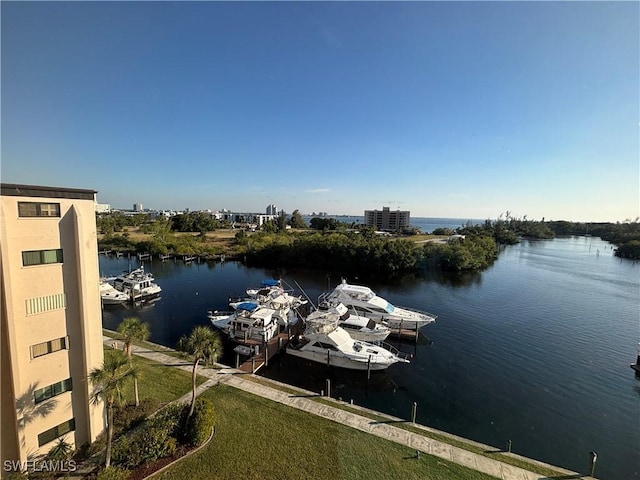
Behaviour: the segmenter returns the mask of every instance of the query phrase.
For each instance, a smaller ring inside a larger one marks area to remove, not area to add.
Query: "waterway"
[[[462,275],[426,274],[419,276],[408,276],[392,283],[382,279],[367,284],[394,304],[426,310],[438,315],[438,321],[422,329],[423,336],[418,343],[395,343],[403,350],[415,354],[411,364],[397,364],[367,380],[366,373],[332,369],[283,354],[260,374],[319,392],[330,378],[333,396],[404,418],[410,418],[413,401],[417,403],[417,422],[500,448],[510,440],[513,452],[580,472],[587,471],[590,450],[597,452],[596,476],[608,480],[640,478],[640,380],[628,366],[635,361],[640,332],[640,264],[614,257],[611,244],[594,237],[572,237],[541,241],[525,241],[505,249],[493,266],[481,273]],[[180,262],[155,260],[145,265],[163,288],[162,300],[143,308],[109,308],[103,312],[104,327],[114,329],[125,316],[137,316],[150,324],[153,341],[171,347],[195,325],[207,325],[206,310],[225,308],[229,295],[257,285],[263,279],[278,275],[291,284],[296,280],[312,299],[339,282],[339,275],[306,271],[273,271],[248,267],[236,262],[185,265]],[[101,274],[110,275],[138,266],[137,261],[100,256]]]

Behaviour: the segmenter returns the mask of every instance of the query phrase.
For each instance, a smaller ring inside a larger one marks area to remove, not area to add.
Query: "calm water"
[[[589,450],[599,453],[595,475],[606,480],[640,478],[640,382],[628,365],[634,362],[640,334],[640,264],[613,257],[610,244],[593,237],[576,237],[544,241],[526,241],[503,250],[498,261],[483,273],[460,277],[440,275],[405,278],[393,284],[367,281],[368,285],[395,304],[431,311],[439,316],[437,322],[422,329],[428,340],[395,345],[415,355],[411,365],[396,365],[367,379],[365,373],[331,369],[283,355],[261,374],[320,392],[328,378],[332,380],[333,395],[404,418],[410,418],[412,402],[418,402],[418,422],[501,448],[511,439],[514,452],[581,472],[587,471]],[[152,341],[173,347],[178,337],[198,324],[207,324],[206,310],[225,307],[229,293],[239,293],[276,273],[234,263],[203,265],[155,261],[147,266],[163,289],[163,298],[152,306],[136,309],[115,308],[104,311],[104,327],[114,329],[125,316],[135,315],[151,324]],[[317,295],[340,280],[339,276],[314,272],[286,271],[279,273],[289,282],[297,281],[315,302]],[[115,274],[130,267],[127,259],[99,258],[102,274]]]
[[[479,224],[484,222],[484,220],[472,219],[444,218],[416,217],[410,217],[410,225],[414,227],[420,228],[423,233],[429,233],[438,228],[448,228],[455,229],[463,226],[470,222],[473,224]],[[350,224],[355,223],[361,224],[364,223],[364,216],[333,216],[329,215],[328,218],[334,218],[341,222]],[[311,216],[303,216],[304,221],[308,224],[313,217]]]

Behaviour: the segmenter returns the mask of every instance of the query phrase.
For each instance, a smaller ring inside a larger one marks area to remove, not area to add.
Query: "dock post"
[[[506,451],[509,453],[511,453],[512,441],[510,440],[507,441]]]
[[[412,409],[412,423],[415,424],[416,422],[417,407],[417,403],[415,402],[413,402]]]
[[[330,350],[327,349],[327,366],[330,366]]]
[[[590,453],[589,451],[590,459],[590,476],[594,477],[595,466],[597,458],[597,456],[596,452],[592,451]]]
[[[331,379],[326,379],[326,387],[327,397],[331,397],[331,392],[330,387],[331,389],[330,380]]]
[[[402,337],[402,331],[403,321],[401,318],[399,326],[398,335],[401,339]]]
[[[415,341],[417,344],[419,335],[419,330],[416,324],[415,337]]]
[[[370,379],[371,367],[371,355],[369,355],[367,363],[367,377],[368,381]]]
[[[278,350],[281,351],[282,351],[283,345],[283,341],[282,337],[279,336],[278,339]]]
[[[239,353],[236,353],[236,369],[239,368],[239,355],[240,357]]]
[[[255,372],[255,358],[253,358],[251,359],[252,367],[252,374],[256,373]]]
[[[265,338],[263,338],[263,344],[265,359],[265,367],[269,366],[268,365],[269,352],[268,351],[268,343],[267,343]]]

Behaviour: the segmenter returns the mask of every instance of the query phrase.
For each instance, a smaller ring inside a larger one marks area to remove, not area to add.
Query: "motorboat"
[[[99,288],[101,300],[103,305],[114,305],[121,304],[126,302],[130,299],[129,295],[123,292],[116,289],[105,279],[101,279]]]
[[[383,370],[396,363],[409,363],[409,356],[402,353],[390,345],[384,343],[376,344],[353,339],[346,330],[338,326],[334,313],[327,311],[314,311],[305,319],[306,327],[304,333],[293,338],[287,347],[286,352],[291,355],[332,366],[356,370]]]
[[[146,301],[158,297],[162,290],[160,286],[156,284],[153,275],[144,271],[144,266],[142,266],[130,272],[124,272],[113,280],[113,287],[117,290],[126,294],[134,301]]]
[[[346,306],[349,310],[378,322],[385,322],[393,330],[397,329],[416,330],[436,320],[436,315],[426,312],[404,307],[395,306],[383,298],[379,296],[369,287],[349,284],[344,280],[331,292],[320,295],[318,303],[321,308],[329,308],[340,303]]]
[[[345,330],[353,339],[368,342],[375,343],[383,341],[390,335],[391,329],[383,322],[378,323],[366,317],[352,313],[341,303],[329,308],[329,311],[336,315],[338,326]]]
[[[238,305],[248,301],[275,310],[275,317],[280,326],[294,325],[298,320],[297,309],[301,306],[307,304],[307,300],[299,296],[292,295],[291,290],[288,291],[283,288],[279,280],[268,279],[261,282],[260,288],[246,290],[247,297],[236,301],[232,301],[228,304],[232,309],[236,309]]]
[[[220,330],[231,338],[245,341],[249,340],[262,341],[266,342],[275,337],[279,331],[279,326],[275,316],[276,311],[253,302],[242,302],[238,304],[233,312],[227,312],[209,311],[208,316],[214,327]]]

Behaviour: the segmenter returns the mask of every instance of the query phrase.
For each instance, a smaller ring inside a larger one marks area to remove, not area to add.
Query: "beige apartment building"
[[[1,436],[0,453],[4,472],[9,461],[20,461],[24,463],[48,452],[59,437],[76,446],[93,441],[105,428],[104,405],[90,402],[92,387],[87,380],[88,373],[103,363],[102,327],[95,213],[96,191],[90,190],[7,184],[0,184],[1,340]]]
[[[389,207],[383,207],[383,211],[373,210],[365,210],[364,215],[365,226],[372,226],[377,230],[391,232],[389,231],[397,232],[410,227],[410,211],[391,211]]]

